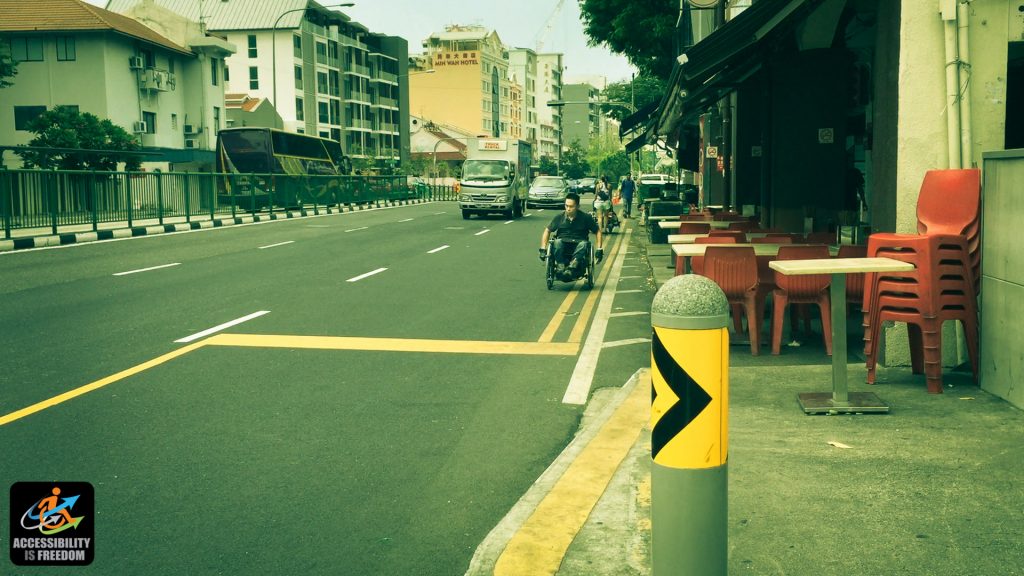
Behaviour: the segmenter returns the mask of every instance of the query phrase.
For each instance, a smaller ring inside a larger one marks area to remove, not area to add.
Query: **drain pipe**
[[[957,53],[958,44],[957,33],[957,0],[939,0],[940,13],[944,28],[946,101],[948,160],[948,169],[958,169],[962,167],[961,156],[961,145],[959,83],[959,65]]]
[[[969,39],[969,28],[970,0],[960,0],[957,7],[957,33],[958,83],[959,103],[960,111],[961,167],[970,168],[974,166],[972,138],[970,83],[972,71],[970,62]]]

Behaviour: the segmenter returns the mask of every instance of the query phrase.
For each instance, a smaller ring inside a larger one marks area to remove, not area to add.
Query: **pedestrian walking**
[[[622,201],[623,210],[622,213],[624,219],[630,217],[636,185],[632,178],[631,173],[627,173],[625,180],[621,183],[620,190],[620,194]]]

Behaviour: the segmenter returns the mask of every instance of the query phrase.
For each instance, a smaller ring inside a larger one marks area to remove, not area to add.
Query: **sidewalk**
[[[945,394],[929,396],[922,376],[911,375],[909,368],[879,368],[879,384],[866,386],[858,322],[850,322],[850,391],[873,391],[892,407],[888,415],[804,416],[795,398],[799,392],[831,391],[831,364],[816,333],[799,347],[785,347],[780,356],[751,356],[747,344],[730,346],[729,475],[729,570],[731,574],[835,576],[896,574],[941,576],[1024,574],[1024,413],[972,384],[969,373],[944,372]],[[651,574],[650,477],[650,434],[644,414],[634,424],[642,430],[561,561],[558,576]],[[632,380],[621,390],[599,389],[590,401],[580,436],[591,436],[629,396],[630,387],[650,384]],[[671,278],[668,245],[649,245],[640,227],[633,235],[635,248],[645,251],[658,286]],[[661,502],[657,505],[687,507],[687,502]]]

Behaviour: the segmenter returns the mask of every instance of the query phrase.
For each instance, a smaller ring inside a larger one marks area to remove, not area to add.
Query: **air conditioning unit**
[[[144,59],[140,56],[133,56],[129,58],[129,63],[130,69],[140,69],[144,68]]]
[[[145,121],[134,121],[132,127],[133,133],[147,133],[147,125]]]
[[[194,135],[200,133],[201,128],[193,124],[184,124],[184,133],[187,135]]]
[[[168,72],[152,69],[147,69],[142,75],[140,81],[141,88],[148,90],[161,91],[166,91],[169,89],[168,82]]]
[[[199,148],[199,141],[196,139],[185,139],[185,148],[190,149],[195,149]]]

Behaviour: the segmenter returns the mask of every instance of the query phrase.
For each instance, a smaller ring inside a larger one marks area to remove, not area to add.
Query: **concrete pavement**
[[[946,370],[944,395],[927,395],[923,376],[911,375],[909,368],[879,368],[879,384],[866,386],[859,322],[850,322],[850,390],[876,392],[892,409],[888,415],[805,416],[797,402],[797,393],[831,391],[831,366],[819,333],[800,338],[800,347],[784,347],[781,355],[750,356],[747,345],[730,346],[729,477],[729,571],[734,574],[793,575],[917,574],[942,576],[1024,574],[1024,412],[975,386],[968,373]],[[630,401],[638,390],[649,399],[646,365],[620,389],[596,390],[576,440],[537,483],[501,536],[480,549],[468,574],[644,575],[651,573],[649,414]],[[504,548],[531,514],[537,514],[568,468],[618,415],[631,421],[630,446],[610,456],[614,467],[600,496],[578,529],[565,525],[571,539],[559,562],[509,565],[500,562]],[[631,250],[643,251],[659,286],[672,276],[668,246],[648,244],[642,228],[634,228]],[[687,502],[658,502],[658,506],[687,507]]]

